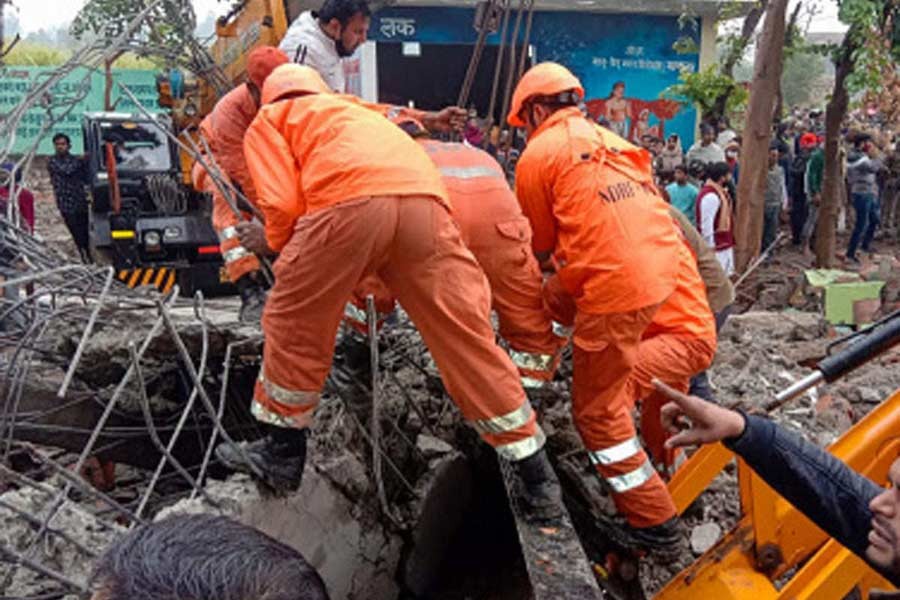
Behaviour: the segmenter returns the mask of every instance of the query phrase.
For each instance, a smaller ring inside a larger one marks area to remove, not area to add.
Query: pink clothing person
[[[11,173],[15,172],[15,193],[17,197],[18,210],[21,217],[22,227],[33,234],[35,221],[34,196],[30,190],[21,186],[21,171],[15,170],[15,165],[8,163],[0,165],[0,212],[5,216],[7,215],[10,193]]]

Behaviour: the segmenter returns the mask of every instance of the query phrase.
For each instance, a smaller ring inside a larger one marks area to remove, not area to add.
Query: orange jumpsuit
[[[491,291],[492,306],[498,317],[500,334],[509,344],[511,357],[521,376],[523,388],[536,388],[551,380],[559,360],[559,350],[566,340],[554,334],[553,324],[543,306],[541,272],[531,250],[531,229],[498,163],[486,152],[461,143],[446,143],[433,140],[418,141],[440,171],[449,195],[453,218],[459,227],[463,241],[475,257],[487,277]],[[366,333],[365,295],[374,294],[379,313],[391,311],[392,303],[385,295],[385,288],[376,281],[367,280],[356,292],[345,313],[346,321],[359,333]]]
[[[664,202],[658,197],[652,181],[649,155],[585,119],[576,107],[558,110],[533,133],[517,167],[517,196],[533,228],[533,251],[542,254],[552,252],[561,269],[544,287],[553,292],[546,301],[556,320],[574,322],[573,381],[573,418],[591,459],[612,490],[618,510],[636,527],[651,527],[671,519],[676,513],[671,497],[638,440],[630,411],[633,404],[628,386],[640,355],[640,341],[661,304],[675,291],[679,269],[679,253],[682,246]],[[561,306],[553,298],[563,294],[574,299],[570,306]]]
[[[334,339],[348,297],[365,277],[377,274],[396,296],[419,329],[441,373],[445,386],[465,417],[505,459],[520,460],[541,449],[545,439],[520,384],[515,367],[496,342],[489,318],[490,293],[484,276],[449,215],[447,195],[439,173],[417,142],[375,112],[333,96],[321,94],[283,100],[263,107],[246,133],[245,152],[265,218],[268,245],[281,253],[274,267],[276,277],[261,320],[265,336],[264,359],[251,408],[257,419],[280,427],[308,427],[332,362]]]
[[[206,140],[213,155],[212,159],[221,171],[240,189],[250,202],[256,204],[256,193],[243,152],[243,141],[245,133],[256,115],[258,106],[246,85],[239,85],[219,100],[210,114],[201,122],[200,131]],[[260,267],[257,257],[240,245],[235,227],[242,220],[234,213],[209,175],[197,162],[192,172],[194,188],[212,194],[213,202],[212,222],[220,241],[220,247],[229,279],[234,282],[247,273],[258,271]]]
[[[258,106],[246,85],[239,85],[220,99],[210,114],[201,122],[200,131],[208,143],[216,165],[242,192],[251,203],[257,204],[256,192],[244,154],[244,138],[247,130],[257,113]],[[258,258],[240,245],[235,227],[241,220],[228,205],[215,183],[197,162],[192,172],[194,188],[211,194],[213,199],[212,221],[220,241],[220,248],[229,280],[235,283],[241,276],[260,270]],[[384,114],[393,113],[407,114],[420,120],[425,112],[409,108],[367,103],[352,96],[340,96]]]

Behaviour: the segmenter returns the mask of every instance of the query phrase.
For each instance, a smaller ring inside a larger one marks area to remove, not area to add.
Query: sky
[[[86,0],[13,0],[20,20],[20,26],[25,33],[37,30],[41,28],[50,29],[68,25]],[[817,5],[821,10],[811,22],[810,31],[841,31],[845,29],[837,19],[837,9],[835,0],[804,0],[808,6],[811,2]],[[208,12],[212,11],[217,15],[227,11],[230,2],[219,2],[215,0],[193,0],[198,19],[203,20]],[[791,0],[792,7],[799,0]]]

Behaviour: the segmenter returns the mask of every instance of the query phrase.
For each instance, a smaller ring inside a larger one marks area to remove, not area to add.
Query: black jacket
[[[762,479],[825,532],[868,563],[865,553],[871,528],[872,513],[869,508],[870,501],[884,490],[879,485],[854,471],[828,452],[777,426],[770,420],[754,416],[746,416],[746,428],[740,437],[725,441],[725,445],[741,457]],[[869,562],[872,568],[879,572],[896,586],[900,587],[900,574],[886,572]]]

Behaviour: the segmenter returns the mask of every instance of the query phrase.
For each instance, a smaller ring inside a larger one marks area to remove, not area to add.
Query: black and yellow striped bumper
[[[151,285],[159,290],[163,293],[168,293],[172,288],[176,281],[176,269],[164,267],[154,268],[147,268],[123,269],[118,272],[117,279],[125,284],[130,288],[141,286]]]

